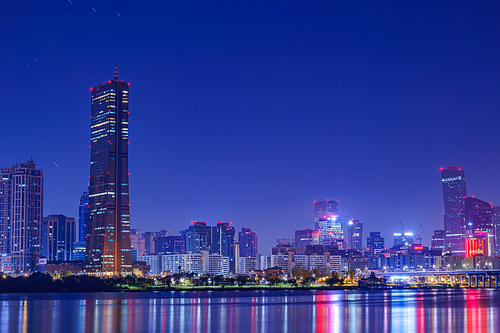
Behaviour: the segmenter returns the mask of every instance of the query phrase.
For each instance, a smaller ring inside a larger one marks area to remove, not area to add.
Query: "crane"
[[[425,223],[424,225],[421,233],[417,233],[417,239],[416,237],[417,243],[421,245],[422,243],[422,236],[425,230],[427,224],[431,215],[431,213],[429,213]],[[419,228],[420,230],[420,227]]]

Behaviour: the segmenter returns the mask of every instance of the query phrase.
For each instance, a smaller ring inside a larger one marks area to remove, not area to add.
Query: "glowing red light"
[[[111,81],[111,80],[107,82],[109,83],[113,82]]]
[[[127,142],[127,146],[129,143],[130,142]]]
[[[93,88],[90,88],[91,91],[93,91]]]
[[[109,171],[106,173],[109,174]]]
[[[127,173],[127,175],[130,175],[130,173]]]
[[[440,169],[442,172],[443,168],[443,167],[441,167]]]
[[[127,84],[130,85],[130,83]]]
[[[130,206],[130,204],[127,205]]]
[[[329,202],[329,199],[325,200],[328,202]]]
[[[323,218],[326,219],[326,215],[324,215]]]
[[[316,203],[316,201],[313,202]]]

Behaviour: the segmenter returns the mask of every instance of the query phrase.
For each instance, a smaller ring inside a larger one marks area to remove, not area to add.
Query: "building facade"
[[[295,242],[297,254],[305,254],[307,246],[310,245],[318,245],[319,243],[319,232],[315,230],[309,229],[305,229],[303,230],[296,230],[295,233]]]
[[[67,217],[63,215],[50,215],[43,218],[42,225],[42,236],[41,245],[42,243],[41,255],[47,258],[47,261],[73,261],[73,248],[76,238],[77,233],[76,231],[77,227],[74,217]]]
[[[258,238],[255,231],[249,228],[242,227],[242,231],[238,233],[238,237],[240,246],[240,257],[255,257],[258,253]]]
[[[211,254],[219,254],[225,257],[229,257],[229,269],[231,272],[235,272],[235,230],[230,223],[221,222],[217,222],[216,226],[212,227],[212,239]]]
[[[385,248],[385,239],[382,237],[380,232],[370,232],[370,236],[368,237],[367,238],[367,252],[368,252],[372,254],[376,254],[382,252]]]
[[[211,234],[212,232],[212,228],[206,225],[206,221],[200,222],[194,220],[184,233],[185,236],[186,252],[210,251],[212,243],[212,238]]]
[[[129,84],[119,79],[115,71],[115,78],[91,89],[91,140],[90,147],[91,151],[89,197],[89,207],[87,233],[87,240],[86,269],[91,272],[110,274],[116,274],[132,271],[130,237],[129,188],[128,153],[129,137],[128,129],[129,113]]]
[[[32,272],[36,270],[38,265],[41,249],[41,227],[43,215],[43,188],[44,184],[43,171],[35,168],[35,162],[31,160],[24,163],[18,163],[9,168],[4,168],[0,169],[0,254],[6,254],[10,259],[10,265],[12,272]]]
[[[441,170],[441,176],[445,211],[444,220],[444,227],[446,235],[446,251],[454,255],[465,256],[465,241],[466,227],[464,209],[465,211],[465,199],[467,195],[465,175],[461,165],[455,165]]]
[[[347,239],[348,249],[355,249],[359,251],[363,250],[362,238],[363,232],[363,223],[359,222],[359,220],[349,220],[347,223]]]
[[[315,216],[315,228],[317,231],[319,227],[318,223],[320,219],[325,219],[328,217],[335,216],[339,216],[338,204],[338,200],[332,200],[326,199],[328,200],[318,201],[314,201],[315,209],[314,218]]]
[[[445,251],[445,230],[434,230],[431,240],[431,249],[436,250],[441,250],[443,254]]]
[[[85,242],[86,240],[87,233],[88,215],[89,195],[88,188],[81,196],[80,198],[79,213],[78,232],[77,239],[78,242]]]

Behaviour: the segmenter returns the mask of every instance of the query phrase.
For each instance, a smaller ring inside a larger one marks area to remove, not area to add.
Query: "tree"
[[[239,277],[238,275],[236,279],[238,286],[241,286],[247,283],[248,281],[248,277],[243,275],[240,275]]]

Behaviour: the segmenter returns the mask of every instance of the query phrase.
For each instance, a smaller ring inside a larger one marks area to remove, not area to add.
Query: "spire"
[[[119,79],[118,78],[117,64],[115,64],[115,80]]]

